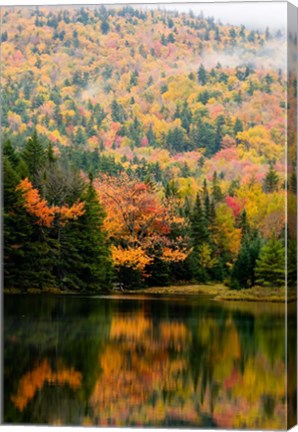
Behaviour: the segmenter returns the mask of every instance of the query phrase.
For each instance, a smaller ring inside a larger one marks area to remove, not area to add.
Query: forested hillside
[[[282,32],[268,29],[263,33],[240,26],[224,25],[202,15],[126,7],[44,8],[3,8],[2,16],[1,52],[2,68],[2,127],[4,144],[5,244],[5,274],[7,287],[54,287],[95,290],[109,287],[116,281],[136,288],[145,284],[158,285],[189,281],[225,281],[232,288],[246,288],[256,284],[278,286],[284,284],[285,152],[286,112],[284,56],[285,41]],[[296,192],[296,180],[293,175],[289,180],[289,193]]]

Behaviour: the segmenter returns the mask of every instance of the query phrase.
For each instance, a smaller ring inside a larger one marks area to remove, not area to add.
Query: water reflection
[[[261,306],[221,304],[209,300],[177,299],[72,298],[9,296],[5,298],[4,339],[4,420],[8,423],[22,423],[76,425],[159,426],[282,429],[285,425],[284,307],[279,305]]]

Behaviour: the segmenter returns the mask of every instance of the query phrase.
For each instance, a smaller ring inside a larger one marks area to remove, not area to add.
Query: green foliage
[[[264,191],[268,193],[271,193],[277,190],[278,189],[279,181],[279,177],[271,163],[269,170],[266,175],[263,183]]]
[[[185,132],[182,128],[178,127],[177,127],[172,130],[170,130],[167,136],[166,143],[166,145],[168,149],[171,153],[176,153],[183,152],[187,151],[191,149],[190,143]]]
[[[26,143],[22,153],[22,157],[28,167],[28,170],[34,184],[36,184],[41,170],[44,166],[46,157],[45,154],[45,150],[43,146],[40,142],[35,131],[32,137],[28,139],[27,143]]]
[[[254,285],[255,262],[258,257],[258,242],[266,243],[268,235],[263,225],[268,221],[275,223],[281,213],[284,178],[281,166],[283,159],[282,138],[283,134],[284,82],[282,71],[269,67],[267,41],[279,45],[281,34],[246,30],[244,26],[232,26],[216,23],[212,18],[157,10],[148,12],[129,7],[118,9],[101,7],[88,10],[76,8],[61,12],[40,11],[31,17],[14,9],[7,11],[3,22],[2,37],[3,48],[6,55],[13,45],[14,56],[5,55],[1,94],[2,110],[1,127],[11,142],[4,143],[3,153],[5,169],[14,185],[28,177],[40,195],[49,205],[70,206],[83,196],[78,173],[118,177],[125,174],[142,182],[153,182],[159,204],[164,187],[166,198],[181,200],[175,214],[182,218],[185,229],[178,230],[171,224],[168,236],[172,242],[181,237],[187,244],[187,253],[194,248],[189,260],[167,264],[156,261],[151,271],[156,282],[192,278],[221,280],[223,276],[231,277],[239,286]],[[73,236],[80,238],[79,226],[84,217],[61,226],[56,216],[51,229],[38,226],[24,210],[19,195],[8,182],[5,186],[6,198],[12,207],[5,215],[13,245],[22,243],[14,240],[23,232],[15,225],[23,223],[28,241],[28,257],[36,263],[36,281],[28,274],[23,278],[33,284],[48,277],[49,282],[83,289],[85,282],[82,278],[84,264]],[[246,63],[228,67],[218,64],[210,69],[205,55],[221,58],[235,50],[244,55],[255,52],[254,68]],[[161,41],[151,46],[146,28],[151,28]],[[217,244],[220,226],[227,228],[222,247]],[[289,179],[289,191],[296,192],[296,178],[294,172]],[[232,211],[225,217],[224,199],[228,194]],[[9,256],[22,256],[23,247],[9,249]],[[123,279],[141,276],[123,269]],[[24,23],[15,27],[14,22],[20,14]],[[262,183],[264,164],[271,165]],[[199,191],[200,211],[193,198]],[[197,70],[191,70],[190,65],[196,65],[199,57],[201,63]],[[86,271],[103,281],[93,268]],[[39,44],[34,43],[33,32],[39,33]],[[289,91],[296,92],[294,79],[289,85]],[[208,180],[210,194],[205,181],[202,192],[200,188],[205,176]],[[260,232],[255,238],[249,223]],[[69,274],[77,261],[79,271]],[[239,212],[244,205],[247,212],[240,217]],[[197,228],[193,219],[195,210],[197,214]],[[242,243],[239,251],[240,232],[242,227]],[[45,272],[39,279],[39,267]],[[17,80],[10,79],[13,70]],[[170,190],[175,182],[176,193]],[[199,225],[202,231],[200,237],[197,232]],[[38,245],[43,251],[32,250]],[[59,69],[54,62],[59,57]],[[37,132],[27,140],[36,127]],[[187,206],[182,210],[184,199]]]
[[[105,18],[101,23],[100,28],[102,33],[105,35],[109,32],[110,28],[110,26],[107,20]]]
[[[213,200],[215,203],[221,201],[223,198],[223,194],[221,190],[221,188],[218,181],[217,172],[215,171],[213,175],[212,186],[212,196]]]
[[[97,194],[91,182],[82,194],[82,198],[85,204],[85,213],[75,221],[69,222],[63,230],[59,233],[60,239],[59,253],[55,268],[55,273],[59,277],[59,285],[78,290],[91,291],[107,290],[111,287],[112,275],[111,259],[107,242],[102,226],[105,215],[102,207],[98,201]]]
[[[197,195],[193,211],[191,215],[190,222],[190,228],[192,251],[189,258],[189,262],[192,274],[195,279],[202,282],[206,282],[208,276],[206,270],[209,266],[203,261],[209,261],[202,256],[202,248],[208,246],[209,236],[208,227],[208,223],[203,210],[201,203],[200,197],[201,196]],[[205,250],[206,254],[210,256],[211,250]]]
[[[114,122],[118,122],[123,123],[126,119],[126,115],[123,107],[115,100],[114,99],[111,106],[112,112],[112,119]]]
[[[259,259],[257,259],[256,264],[256,283],[261,285],[274,287],[279,286],[283,286],[285,283],[285,250],[284,246],[281,241],[275,238],[273,238],[266,243],[261,250]]]
[[[207,74],[205,69],[203,65],[204,64],[201,64],[199,69],[198,72],[198,80],[201,85],[206,85],[207,81]]]
[[[92,184],[85,186],[77,172],[69,167],[65,161],[55,159],[50,143],[45,153],[35,133],[28,141],[22,154],[24,160],[20,161],[10,142],[4,144],[4,264],[5,268],[4,272],[5,286],[24,289],[35,288],[61,287],[89,291],[107,289],[111,286],[112,276],[111,257],[105,235],[102,227],[105,215]],[[47,226],[37,223],[36,219],[27,212],[23,195],[17,188],[23,175],[24,169],[28,171],[31,179],[38,178],[37,186],[47,200],[47,204],[63,206],[69,206],[80,200],[84,203],[84,214],[63,224],[57,216],[51,226]],[[25,160],[30,161],[30,168],[26,166]],[[29,160],[29,155],[33,155],[33,160]]]

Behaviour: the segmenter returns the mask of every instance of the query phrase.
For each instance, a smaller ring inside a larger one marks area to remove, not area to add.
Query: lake
[[[63,425],[183,427],[273,429],[283,429],[285,425],[285,357],[284,336],[285,313],[283,304],[221,303],[204,296],[196,297],[103,296],[99,297],[18,295],[4,295],[4,423],[25,423]]]

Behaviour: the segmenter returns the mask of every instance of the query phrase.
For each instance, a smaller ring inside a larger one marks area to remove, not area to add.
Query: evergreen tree
[[[211,220],[210,219],[211,214],[211,210],[209,194],[207,183],[206,179],[204,179],[203,187],[203,191],[204,209],[204,214],[207,221]]]
[[[256,262],[259,257],[261,246],[261,239],[257,231],[253,231],[249,225],[246,211],[244,209],[240,216],[240,221],[239,226],[241,229],[242,235],[240,251],[232,269],[231,276],[231,288],[236,289],[247,288],[255,285],[255,272]]]
[[[207,277],[206,271],[200,263],[200,259],[201,249],[204,244],[208,243],[209,236],[207,222],[202,207],[200,198],[198,193],[197,195],[193,211],[191,215],[190,222],[190,234],[192,249],[192,251],[189,257],[189,262],[191,271],[194,278],[199,281],[206,281]]]
[[[166,140],[166,145],[169,151],[173,153],[186,151],[190,150],[190,143],[185,132],[182,128],[176,126],[173,130],[169,130]]]
[[[202,85],[206,85],[207,81],[207,74],[205,69],[203,65],[204,64],[201,64],[198,71],[198,82]]]
[[[3,156],[6,157],[11,164],[12,168],[13,166],[15,169],[19,162],[19,158],[15,150],[12,145],[10,140],[6,140],[3,144]]]
[[[137,70],[135,70],[131,73],[130,84],[132,86],[136,86],[138,83],[139,74]]]
[[[146,135],[150,146],[155,146],[156,144],[156,139],[155,135],[153,131],[152,124],[150,124],[148,131]]]
[[[110,28],[110,26],[107,20],[108,19],[104,19],[101,23],[100,28],[102,33],[105,35],[109,32]]]
[[[279,177],[277,173],[271,164],[268,172],[267,173],[263,183],[264,191],[267,193],[271,193],[277,190],[278,188],[279,181]]]
[[[257,259],[256,264],[256,283],[261,285],[268,286],[276,287],[281,286],[285,284],[285,250],[284,246],[281,241],[275,238],[273,238],[266,243],[261,250],[259,259]]]
[[[219,147],[216,138],[216,131],[214,127],[211,123],[207,122],[203,122],[200,120],[197,125],[193,129],[191,134],[191,138],[193,145],[193,147],[198,148],[206,148],[205,155],[206,157],[210,157],[219,150]]]
[[[39,173],[44,166],[45,162],[45,152],[44,148],[40,142],[35,131],[32,137],[28,139],[28,140],[23,150],[22,156],[28,167],[29,174],[32,181],[34,185],[36,185]]]
[[[93,291],[106,290],[111,287],[112,275],[111,259],[106,238],[102,228],[105,215],[102,207],[98,200],[97,195],[91,180],[81,197],[85,204],[85,213],[76,220],[68,223],[63,231],[61,235],[61,243],[59,259],[56,266],[56,273],[60,279],[61,285],[70,286],[75,289],[87,291]]]
[[[53,285],[54,281],[51,271],[52,256],[51,251],[52,247],[50,239],[47,236],[47,229],[39,226],[34,223],[24,207],[24,203],[22,195],[20,191],[16,190],[20,180],[19,176],[13,168],[7,158],[4,158],[3,164],[4,172],[4,231],[4,281],[5,287],[26,289],[29,288],[40,288]]]
[[[237,135],[238,133],[243,131],[243,125],[242,121],[238,118],[236,118],[234,126],[234,135],[237,140]]]
[[[220,148],[220,144],[221,144],[224,133],[223,131],[225,123],[225,118],[223,115],[219,115],[216,119],[216,138],[217,150],[221,149]]]
[[[240,226],[242,234],[242,237],[247,236],[250,234],[250,229],[247,218],[247,213],[245,208],[241,214]]]
[[[208,240],[208,235],[207,222],[201,205],[201,201],[199,195],[200,194],[197,194],[195,203],[193,211],[191,218],[191,235],[193,242],[194,247],[201,244],[206,241]]]
[[[233,266],[231,276],[231,288],[238,289],[247,288],[255,285],[255,272],[256,262],[259,256],[261,243],[260,238],[257,234],[252,237],[247,235],[243,235],[242,239],[241,246],[238,256]]]
[[[220,201],[223,199],[223,195],[220,187],[218,181],[217,173],[216,170],[213,174],[212,187],[212,196],[213,200],[215,203]]]
[[[115,100],[114,99],[111,106],[112,110],[112,120],[115,122],[123,123],[126,119],[126,115],[123,107]]]
[[[192,120],[192,115],[187,103],[187,101],[185,101],[180,115],[181,123],[182,126],[188,133],[189,131]]]

